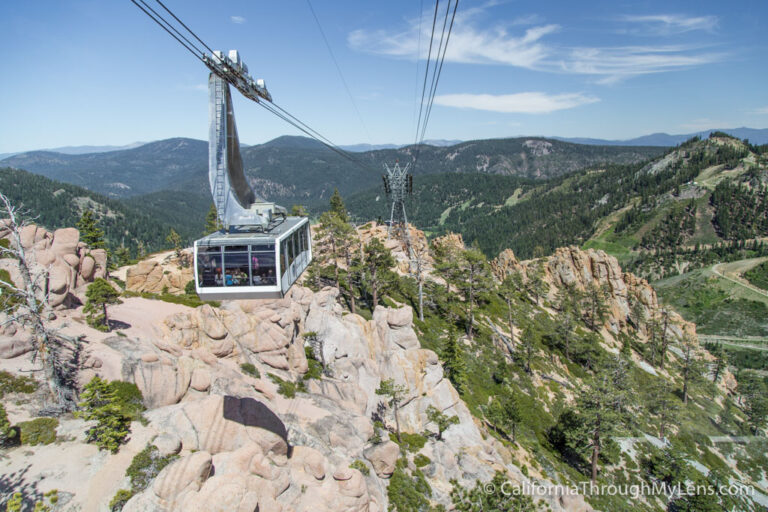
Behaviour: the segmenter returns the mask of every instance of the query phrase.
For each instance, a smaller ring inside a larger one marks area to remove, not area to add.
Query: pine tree
[[[137,243],[137,258],[140,260],[144,258],[147,254],[146,245],[142,242],[144,241],[139,240]]]
[[[407,388],[404,386],[395,384],[393,379],[385,379],[380,382],[380,386],[376,391],[376,395],[382,395],[388,398],[388,405],[392,407],[396,425],[396,436],[399,442],[401,442],[399,418],[398,412],[400,405],[406,396]]]
[[[493,427],[498,432],[504,435],[514,443],[516,442],[516,431],[518,425],[522,419],[522,411],[520,405],[508,387],[504,392],[497,396],[492,397],[490,403],[484,407],[484,414],[486,419]]]
[[[80,233],[80,240],[87,244],[90,249],[97,249],[105,247],[104,235],[104,231],[99,227],[98,223],[94,217],[92,210],[85,209],[76,225]]]
[[[647,406],[649,412],[658,417],[658,434],[661,439],[665,439],[667,432],[667,427],[675,422],[678,411],[677,401],[672,397],[669,384],[666,380],[662,380],[650,389],[650,394]]]
[[[166,237],[166,241],[171,245],[175,252],[176,258],[181,258],[182,242],[181,236],[173,229],[171,229],[169,234]]]
[[[587,313],[590,329],[597,332],[600,328],[605,320],[608,312],[606,304],[607,292],[606,288],[592,281],[588,286],[583,296],[583,310]]]
[[[682,364],[683,382],[682,395],[684,404],[688,404],[689,390],[691,384],[701,379],[703,370],[701,361],[697,356],[694,349],[695,345],[695,340],[690,334],[686,333],[683,337],[682,344]]]
[[[293,205],[291,209],[291,216],[305,217],[309,216],[309,214],[306,209],[303,205]]]
[[[347,211],[342,198],[337,188],[335,188],[333,194],[330,199],[330,212],[338,216],[342,221],[347,222],[349,221]]]
[[[349,224],[336,214],[331,211],[327,211],[322,214],[319,219],[319,234],[321,239],[330,245],[330,264],[334,270],[335,287],[341,292],[339,274],[339,259],[341,255],[341,249],[345,244],[352,233],[353,229]]]
[[[365,269],[364,278],[371,290],[372,298],[371,310],[374,311],[378,303],[379,295],[386,287],[390,281],[391,268],[395,263],[394,259],[390,251],[384,247],[381,241],[377,238],[372,238],[364,248],[364,267]]]
[[[437,439],[442,441],[442,434],[452,425],[460,423],[458,416],[448,416],[435,407],[431,405],[427,407],[426,414],[429,422],[434,422],[438,429]]]
[[[86,420],[94,420],[98,423],[87,430],[87,440],[94,443],[101,448],[116,453],[130,431],[130,418],[124,414],[115,390],[107,381],[95,376],[85,387],[81,396],[82,402],[78,404],[81,410],[76,412],[76,416],[80,417]]]
[[[444,362],[444,367],[448,375],[449,379],[460,394],[464,393],[466,386],[467,370],[462,347],[457,335],[453,332],[449,332],[447,340],[442,351],[442,355]]]
[[[119,294],[108,281],[102,278],[97,278],[89,286],[86,292],[87,301],[83,311],[86,315],[88,324],[97,329],[106,332],[110,331],[109,321],[106,306],[123,303],[119,298]]]
[[[211,234],[216,232],[222,229],[222,225],[219,219],[217,211],[215,205],[212,203],[207,214],[206,213],[204,232],[205,235]]]
[[[460,278],[455,280],[456,286],[460,289],[464,296],[464,301],[466,312],[466,329],[469,340],[473,339],[474,310],[477,305],[478,297],[488,291],[491,285],[491,280],[486,260],[484,255],[478,248],[472,248],[462,252],[458,265],[459,274]]]
[[[534,298],[536,305],[539,305],[539,302],[542,296],[546,294],[549,288],[547,284],[544,280],[545,272],[543,261],[538,261],[531,267],[527,269],[527,278],[525,282],[526,288],[530,296]]]
[[[596,375],[592,386],[581,388],[577,401],[577,409],[582,420],[583,430],[583,435],[591,451],[590,463],[591,467],[591,479],[594,484],[597,477],[599,455],[605,440],[613,435],[626,418],[628,394],[627,372],[626,363],[618,358],[610,361],[605,367],[599,369]]]
[[[114,251],[112,260],[117,267],[124,266],[130,264],[131,259],[131,255],[129,249],[123,245],[122,245]]]
[[[521,345],[522,357],[525,362],[525,371],[530,374],[531,372],[531,364],[541,345],[541,334],[536,328],[531,325],[525,327],[521,336]]]
[[[523,288],[522,275],[518,272],[510,272],[504,279],[497,289],[507,306],[507,319],[510,337],[514,340],[513,302],[515,298],[518,297]]]

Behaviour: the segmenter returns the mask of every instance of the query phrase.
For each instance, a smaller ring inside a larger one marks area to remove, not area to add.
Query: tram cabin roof
[[[263,243],[274,242],[282,236],[304,221],[307,217],[287,217],[285,221],[272,228],[269,232],[233,232],[229,233],[220,231],[210,234],[196,241],[198,246],[212,246],[231,245],[253,243]]]

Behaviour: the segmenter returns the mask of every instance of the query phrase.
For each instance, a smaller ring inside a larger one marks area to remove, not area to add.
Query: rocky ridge
[[[518,483],[530,481],[515,464],[514,453],[483,431],[445,375],[436,353],[422,348],[413,327],[413,312],[410,307],[376,307],[371,320],[343,311],[335,287],[316,292],[297,285],[281,300],[228,302],[220,306],[180,307],[157,324],[153,335],[97,337],[86,328],[79,381],[82,386],[94,376],[135,383],[145,396],[147,426],[134,425],[135,443],[154,443],[162,453],[178,453],[180,458],[162,470],[150,487],[127,502],[125,511],[214,510],[328,511],[386,511],[388,480],[402,451],[393,441],[374,443],[376,419],[393,429],[393,417],[376,391],[383,379],[390,379],[407,390],[398,416],[403,433],[436,433],[425,412],[431,406],[460,420],[437,438],[431,435],[420,452],[432,461],[422,470],[433,490],[432,501],[450,506],[451,479],[470,487],[477,480],[488,481],[497,469]],[[616,261],[602,252],[565,248],[543,261],[551,300],[565,286],[587,287],[594,281],[610,289],[610,313],[604,331],[610,335],[626,328],[629,295],[637,295],[649,311],[659,311],[656,295],[646,282],[621,272]],[[79,460],[80,464],[123,474],[131,458],[99,453]],[[509,250],[492,262],[497,279],[515,269],[527,274],[540,261],[519,262]],[[548,495],[546,499],[551,510],[590,510],[580,495]],[[325,370],[320,378],[304,379],[309,367],[304,347],[311,342]],[[36,231],[30,236],[32,253],[49,251],[54,245]],[[79,440],[87,425],[79,420],[68,420],[64,428]],[[289,398],[279,382],[304,383],[306,389]],[[77,310],[65,310],[76,302],[61,301],[59,315],[77,323]],[[99,491],[107,498],[125,484],[117,478]],[[58,477],[32,474],[66,491]],[[367,475],[349,465],[356,460],[370,469]],[[157,302],[133,298],[141,307],[153,308]],[[251,363],[257,371],[253,375],[243,372],[242,364]],[[73,489],[73,504],[88,502]],[[435,243],[461,244],[456,236]],[[381,236],[386,230],[373,226],[371,236]],[[69,282],[82,286],[83,273]],[[65,233],[61,240],[77,240],[73,233]],[[72,448],[73,441],[62,446],[62,455]],[[548,485],[552,482],[538,477],[538,484]],[[691,327],[676,322],[680,332]],[[106,500],[101,500],[98,510],[106,510]],[[18,354],[5,358],[13,363]]]

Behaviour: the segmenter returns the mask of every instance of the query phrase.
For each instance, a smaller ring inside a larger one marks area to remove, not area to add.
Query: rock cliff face
[[[42,468],[29,476],[49,481],[49,487],[67,491],[64,476],[87,467],[93,469],[82,478],[89,492],[72,491],[72,506],[103,510],[113,494],[127,483],[121,480],[132,457],[149,441],[163,453],[178,453],[180,458],[163,469],[150,487],[133,497],[124,508],[125,512],[191,510],[338,511],[383,512],[388,508],[387,485],[402,452],[373,421],[380,421],[391,430],[396,425],[393,413],[376,391],[385,378],[406,389],[398,414],[401,431],[429,437],[420,452],[432,461],[421,469],[429,482],[434,502],[450,506],[451,480],[470,487],[479,479],[487,482],[498,469],[515,482],[529,482],[514,463],[515,455],[491,436],[484,437],[479,424],[444,374],[436,353],[422,348],[414,331],[412,308],[376,307],[371,320],[343,311],[335,287],[315,292],[297,285],[281,300],[228,302],[217,308],[206,305],[194,309],[178,306],[155,326],[132,336],[101,335],[80,324],[86,334],[80,355],[79,385],[83,385],[94,376],[135,383],[145,398],[147,425],[134,424],[135,439],[126,453],[85,455],[72,466],[49,476]],[[87,255],[74,230],[51,233],[34,231],[24,234],[36,264],[64,261],[70,271],[66,294],[73,294],[99,273],[99,258]],[[603,255],[585,256],[574,251],[555,254],[547,264],[547,279],[554,288],[570,281],[586,284],[589,279],[600,279],[615,286],[617,301],[626,280]],[[547,496],[550,510],[590,510],[580,496]],[[436,438],[437,426],[429,421],[426,410],[431,406],[459,420]],[[324,367],[322,377],[306,379],[309,367],[304,345],[309,345]],[[131,304],[136,318],[142,318],[141,308],[159,308],[159,302],[134,297]],[[87,425],[80,420],[67,420],[67,430],[80,440]],[[64,457],[84,446],[73,440],[47,457]],[[161,262],[138,268],[130,277],[156,275]],[[77,323],[77,312],[61,311],[61,317]],[[436,243],[460,245],[460,237],[448,237]],[[296,395],[286,392],[287,382],[300,387]],[[354,462],[370,469],[366,473],[349,466]],[[244,372],[242,364],[251,363],[257,372]],[[374,227],[371,236],[381,236],[386,231]],[[508,264],[527,268],[510,256]],[[76,303],[65,300],[57,304],[62,308]],[[0,342],[13,338],[0,334]]]
[[[571,246],[557,249],[554,254],[545,258],[520,262],[515,257],[513,252],[507,249],[491,262],[492,271],[496,279],[500,281],[511,273],[520,272],[526,279],[537,265],[543,266],[544,274],[543,278],[548,288],[547,296],[554,302],[559,291],[570,288],[583,292],[593,285],[600,287],[607,292],[606,300],[608,311],[605,326],[609,333],[616,334],[627,328],[630,315],[631,303],[636,301],[641,305],[646,318],[658,318],[662,311],[655,291],[646,280],[622,271],[616,258],[600,250],[589,249],[584,250]],[[669,328],[674,337],[681,338],[684,331],[695,335],[695,325],[687,322],[674,312],[668,312],[670,319]]]
[[[88,249],[87,245],[79,240],[80,234],[76,228],[65,228],[50,232],[41,227],[32,224],[21,228],[21,243],[27,254],[34,279],[41,275],[44,280],[43,290],[48,291],[48,302],[51,307],[68,307],[84,300],[85,287],[96,278],[104,277],[106,273],[106,249]],[[11,260],[0,260],[0,268],[7,269],[15,283],[19,284],[20,280],[15,262]],[[0,238],[11,240],[9,230],[0,224]]]
[[[177,257],[174,253],[165,253],[156,257],[144,260],[126,270],[126,290],[137,292],[162,293],[164,290],[171,294],[183,293],[187,283],[193,279],[192,251],[188,249],[181,252],[181,256]]]
[[[449,504],[450,478],[471,486],[476,478],[489,479],[496,469],[506,469],[495,443],[485,441],[468,410],[444,375],[436,353],[421,348],[412,327],[412,308],[377,308],[370,322],[357,315],[344,314],[337,302],[337,290],[330,288],[317,293],[295,286],[284,300],[231,302],[219,311],[205,306],[166,318],[162,340],[130,340],[114,337],[88,347],[83,382],[95,375],[134,382],[144,393],[150,428],[162,438],[180,442],[182,458],[163,470],[152,487],[131,500],[124,510],[254,510],[257,503],[261,510],[385,511],[387,506],[385,479],[391,475],[400,450],[394,443],[371,444],[377,414],[388,424],[394,424],[390,411],[380,409],[382,398],[374,392],[385,377],[408,389],[399,416],[402,431],[417,433],[437,431],[426,417],[426,407],[433,406],[461,420],[443,433],[443,441],[430,440],[422,451],[434,462],[425,470],[439,502]],[[298,380],[308,369],[300,333],[313,332],[326,366],[324,378],[306,381],[307,391],[290,400],[280,395],[267,374],[273,374],[284,380]],[[266,415],[274,415],[286,429],[285,438],[255,424]],[[250,361],[259,371],[259,379],[242,374],[238,365]],[[353,460],[362,460],[373,469],[368,476],[348,467]],[[513,476],[524,478],[513,465],[508,467]],[[227,403],[236,400],[235,414]]]
[[[54,309],[65,309],[85,302],[85,292],[88,284],[96,278],[105,278],[107,253],[104,249],[89,250],[86,244],[79,241],[79,231],[71,227],[50,232],[36,225],[29,225],[22,228],[20,234],[21,241],[33,280],[37,280],[40,286],[40,302],[44,299],[43,294],[47,292],[48,306]],[[12,358],[33,350],[32,332],[15,322],[6,322],[4,317],[0,321],[0,358]],[[0,262],[0,269],[6,270],[14,284],[22,287],[22,281],[16,261],[10,258],[2,258]],[[5,239],[10,244],[14,244],[12,236],[4,224],[0,224],[0,239]]]

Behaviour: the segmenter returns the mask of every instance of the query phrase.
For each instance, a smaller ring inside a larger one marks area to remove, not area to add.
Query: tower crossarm
[[[212,55],[203,55],[203,61],[212,72],[233,86],[246,97],[258,103],[262,99],[272,102],[272,98],[266,87],[265,83],[262,79],[254,80],[248,73],[248,69],[236,50],[231,50],[228,56],[219,51],[214,51]]]

